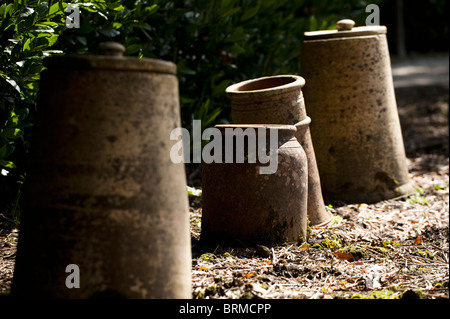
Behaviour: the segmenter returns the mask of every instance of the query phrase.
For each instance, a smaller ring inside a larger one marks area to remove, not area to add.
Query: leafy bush
[[[272,0],[257,1],[245,0],[99,0],[70,2],[80,7],[80,28],[67,28],[66,21],[68,1],[12,0],[0,4],[0,166],[13,173],[18,179],[24,172],[24,165],[36,109],[36,97],[39,87],[39,75],[43,68],[42,61],[45,56],[61,53],[81,54],[95,53],[99,42],[111,40],[124,44],[127,55],[162,59],[174,62],[178,68],[182,122],[183,126],[190,129],[192,119],[201,119],[203,128],[230,120],[229,102],[224,95],[225,88],[233,82],[266,75],[285,74],[298,74],[303,31],[332,28],[337,20],[344,17],[351,18],[363,23],[365,15],[364,8],[369,1],[353,0],[306,0],[302,1]]]

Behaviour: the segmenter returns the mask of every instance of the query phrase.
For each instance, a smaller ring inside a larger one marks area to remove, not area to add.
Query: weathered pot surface
[[[295,126],[281,125],[258,125],[244,124],[242,125],[219,125],[215,127],[221,130],[224,145],[227,134],[234,134],[227,130],[239,128],[246,129],[250,128],[255,130],[257,142],[261,138],[261,134],[268,134],[272,130],[276,130],[278,135],[275,147],[278,151],[277,160],[277,171],[271,174],[260,174],[260,167],[268,165],[261,163],[259,156],[254,163],[250,162],[248,139],[245,143],[245,161],[241,163],[226,163],[224,152],[222,163],[202,163],[202,192],[203,207],[201,239],[203,243],[233,245],[244,243],[246,245],[264,244],[268,245],[306,240],[307,214],[307,160],[304,151],[294,136],[296,130]],[[257,128],[265,128],[267,132],[259,133]],[[243,134],[237,133],[234,137],[235,141]],[[267,135],[266,146],[270,149]]]
[[[63,298],[119,297],[130,298],[191,298],[191,260],[187,194],[184,165],[171,163],[168,159],[171,146],[168,141],[172,129],[180,126],[178,84],[175,74],[177,67],[170,62],[123,57],[116,51],[121,45],[112,48],[109,56],[64,56],[52,57],[45,60],[46,70],[42,73],[38,104],[38,118],[32,146],[32,164],[28,170],[24,194],[25,201],[20,229],[17,258],[11,294],[22,297]],[[70,273],[65,270],[76,265],[79,270],[80,286],[74,288]]]
[[[246,123],[259,123],[268,124],[273,123],[294,125],[308,118],[301,88],[306,84],[304,78],[296,75],[277,75],[248,80],[231,85],[226,90],[226,95],[231,99],[232,115],[232,121],[239,124]],[[306,154],[308,162],[308,218],[312,226],[327,226],[333,221],[333,217],[325,208],[322,195],[320,179],[315,158],[314,148],[308,127],[306,130],[299,131],[295,134],[297,139],[302,146]]]
[[[308,114],[311,118],[311,135],[314,143],[323,191],[327,198],[349,202],[362,202],[371,203],[415,191],[409,180],[402,135],[396,103],[385,26],[356,27],[352,28],[347,22],[339,21],[337,30],[306,32],[302,56],[302,73],[307,79],[308,83],[303,91],[308,102],[306,106]]]

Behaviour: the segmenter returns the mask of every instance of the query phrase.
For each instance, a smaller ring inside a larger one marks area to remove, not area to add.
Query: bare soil
[[[341,299],[356,298],[421,298],[426,299],[449,298],[449,174],[448,85],[397,89],[396,94],[411,179],[417,186],[417,193],[369,205],[365,204],[326,203],[335,217],[335,223],[329,228],[312,228],[308,241],[304,243],[294,243],[270,247],[247,247],[237,241],[226,247],[204,247],[200,245],[201,225],[201,198],[190,196],[190,219],[192,242],[192,262],[193,298],[262,298],[266,299],[283,298]],[[18,233],[8,213],[0,214],[0,293],[8,293],[12,281]],[[188,182],[190,186],[201,187],[201,172],[188,169]]]

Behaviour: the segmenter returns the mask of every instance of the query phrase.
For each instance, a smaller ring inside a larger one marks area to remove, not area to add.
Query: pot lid
[[[386,26],[368,26],[354,27],[355,23],[353,20],[347,19],[343,19],[336,23],[337,30],[325,30],[306,32],[304,34],[304,40],[328,39],[333,38],[341,38],[372,35],[386,34],[387,30]]]
[[[171,62],[157,59],[130,57],[124,57],[125,47],[119,43],[115,42],[101,42],[99,46],[100,55],[55,55],[44,59],[44,66],[51,68],[62,68],[67,69],[71,68],[88,69],[105,69],[127,71],[151,72],[160,73],[176,74],[176,65]]]

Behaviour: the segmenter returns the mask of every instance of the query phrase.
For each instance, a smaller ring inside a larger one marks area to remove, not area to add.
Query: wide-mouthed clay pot
[[[272,125],[236,124],[234,125],[217,125],[222,137],[222,155],[218,162],[202,163],[202,226],[201,241],[208,244],[240,245],[271,244],[304,241],[307,235],[307,189],[308,178],[307,169],[308,165],[305,153],[295,137],[296,130],[295,126],[283,125]],[[266,148],[264,155],[269,150],[276,152],[269,162],[265,164],[265,157],[261,158],[259,143]],[[238,145],[238,139],[244,139],[243,149],[228,149],[225,141],[229,138],[234,141],[232,145]],[[231,152],[240,153],[241,157],[235,155],[233,161],[226,162],[226,156]],[[271,164],[274,169],[264,174],[261,168],[267,168]],[[248,137],[249,133],[254,135],[253,140]],[[269,141],[272,134],[273,141]]]
[[[252,79],[231,85],[226,90],[226,95],[231,99],[232,117],[232,121],[237,124],[248,123],[254,123],[269,124],[273,123],[294,125],[307,119],[307,115],[301,87],[305,86],[305,81],[302,77],[294,75],[278,75]],[[299,130],[296,134],[297,139],[305,151],[308,161],[308,217],[309,221],[312,226],[328,226],[333,220],[333,216],[326,210],[322,195],[320,178],[315,157],[313,142],[308,127],[304,130]]]

